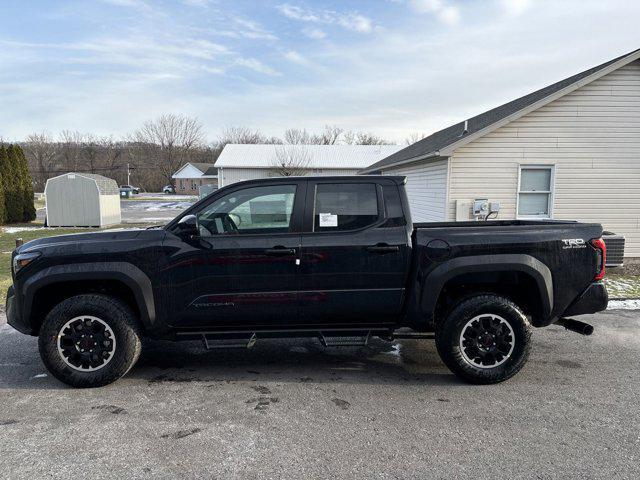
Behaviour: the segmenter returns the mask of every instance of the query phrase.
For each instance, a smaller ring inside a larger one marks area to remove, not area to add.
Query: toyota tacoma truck
[[[56,378],[75,387],[99,387],[124,376],[140,356],[143,336],[175,340],[202,340],[207,347],[252,346],[256,341],[277,337],[317,337],[325,346],[366,345],[370,338],[433,338],[443,362],[462,380],[483,384],[500,382],[516,374],[527,361],[533,328],[557,324],[588,335],[593,327],[571,317],[605,310],[608,296],[602,281],[606,254],[601,225],[564,221],[497,221],[412,224],[403,177],[386,176],[339,177],[288,177],[240,182],[221,189],[198,202],[163,227],[83,233],[34,240],[17,247],[12,255],[13,286],[9,287],[6,310],[9,324],[20,332],[39,337],[39,351],[45,365]]]

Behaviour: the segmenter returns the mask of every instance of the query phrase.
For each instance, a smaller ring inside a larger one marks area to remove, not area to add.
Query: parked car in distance
[[[163,187],[162,192],[166,194],[175,194],[176,190],[174,186],[172,185],[167,185]]]
[[[442,360],[455,374],[466,381],[485,384],[503,381],[518,373],[528,358],[533,328],[555,324],[588,335],[593,327],[570,317],[601,311],[607,307],[607,294],[603,281],[606,255],[601,225],[563,221],[509,221],[412,223],[405,191],[405,177],[355,176],[350,177],[282,177],[241,182],[222,188],[193,205],[166,226],[143,230],[111,231],[43,238],[25,243],[12,253],[13,286],[8,290],[6,311],[9,324],[22,333],[39,336],[39,350],[45,365],[57,379],[79,388],[106,385],[127,373],[137,361],[144,336],[174,340],[201,339],[206,347],[253,346],[256,341],[276,337],[318,337],[325,346],[366,345],[370,338],[434,338]]]
[[[120,188],[120,192],[127,192],[127,191],[133,194],[139,194],[141,190],[139,187],[135,187],[130,185],[121,185]]]

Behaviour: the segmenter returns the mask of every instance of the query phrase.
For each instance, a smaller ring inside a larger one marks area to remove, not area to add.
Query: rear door
[[[409,239],[400,202],[398,187],[392,180],[374,179],[361,178],[314,180],[308,182],[304,226],[301,238],[300,293],[300,321],[309,324],[345,326],[360,324],[394,323],[401,311],[407,274],[409,269]]]

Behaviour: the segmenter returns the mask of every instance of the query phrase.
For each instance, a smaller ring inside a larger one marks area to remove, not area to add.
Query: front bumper
[[[18,306],[18,302],[16,298],[14,287],[10,286],[7,292],[5,310],[8,324],[20,332],[26,334],[31,335],[33,334],[30,325],[24,325]]]
[[[562,315],[562,317],[566,317],[585,314],[590,314],[605,310],[607,308],[608,300],[608,294],[605,286],[603,282],[596,282],[589,285],[589,286],[565,311]]]

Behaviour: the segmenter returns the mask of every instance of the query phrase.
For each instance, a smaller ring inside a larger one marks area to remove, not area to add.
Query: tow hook
[[[568,330],[587,336],[591,335],[594,329],[592,325],[576,320],[568,318],[561,318],[555,323],[564,327]]]

